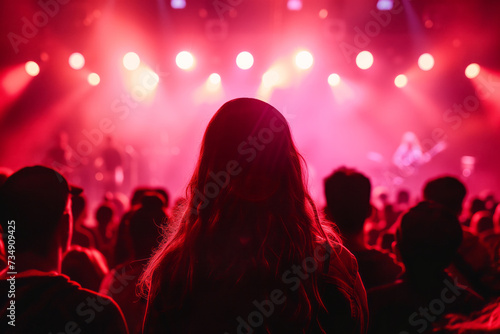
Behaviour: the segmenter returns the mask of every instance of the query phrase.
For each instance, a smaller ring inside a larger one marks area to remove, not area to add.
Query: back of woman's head
[[[196,289],[195,285],[200,277],[204,283],[214,280],[236,283],[246,281],[250,276],[282,284],[281,275],[294,264],[300,264],[307,257],[313,255],[315,242],[326,239],[325,233],[315,215],[315,210],[304,183],[302,172],[302,160],[293,143],[289,127],[284,117],[271,105],[256,99],[240,98],[225,103],[212,118],[205,132],[196,169],[188,186],[186,206],[177,231],[173,237],[166,241],[150,262],[142,281],[147,285],[153,274],[157,277],[168,276],[169,283],[182,281],[188,294]],[[306,305],[319,300],[317,293],[316,273],[311,273],[312,278],[300,286],[299,295]],[[311,315],[307,305],[302,311],[306,318]]]
[[[313,225],[307,211],[310,207],[302,175],[301,157],[294,146],[289,128],[285,119],[273,106],[259,100],[247,98],[242,98],[227,102],[217,112],[209,123],[204,136],[198,164],[188,189],[189,207],[186,227],[191,229],[185,241],[193,247],[207,248],[203,253],[220,252],[206,259],[212,264],[211,271],[219,262],[223,267],[228,265],[217,259],[228,256],[225,260],[240,261],[241,254],[229,251],[233,249],[244,249],[262,258],[253,260],[260,264],[267,265],[284,258],[302,255],[305,246],[310,246]],[[227,247],[227,253],[221,252],[220,241]],[[296,253],[283,256],[283,251]]]

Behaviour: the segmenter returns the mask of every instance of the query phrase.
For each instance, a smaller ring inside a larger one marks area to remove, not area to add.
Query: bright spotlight
[[[159,75],[152,70],[148,68],[146,68],[142,70],[141,80],[141,84],[146,90],[150,91],[154,91],[158,85],[160,80],[160,79]]]
[[[303,7],[302,0],[288,0],[287,2],[287,6],[288,10],[293,11],[300,11],[302,8]]]
[[[194,58],[192,54],[190,52],[186,51],[181,51],[183,52],[178,53],[176,57],[176,63],[178,67],[184,70],[188,70],[192,68],[194,65]]]
[[[212,84],[217,85],[221,83],[221,79],[220,75],[216,73],[212,73],[209,77],[209,82]]]
[[[333,87],[339,86],[341,82],[341,79],[339,75],[335,73],[329,75],[328,80],[329,85]]]
[[[378,0],[377,5],[377,9],[380,11],[389,11],[393,9],[394,4],[393,0]]]
[[[25,65],[25,70],[27,74],[34,77],[38,75],[40,71],[39,65],[36,62],[32,61],[27,61]]]
[[[418,60],[418,65],[420,69],[424,71],[428,71],[432,69],[434,65],[434,59],[432,55],[428,53],[425,53],[421,55]]]
[[[184,0],[171,0],[171,7],[174,9],[182,9],[186,7],[186,1]]]
[[[359,68],[365,70],[369,68],[373,65],[374,59],[372,54],[368,51],[362,51],[357,55],[356,59],[356,63]]]
[[[69,59],[69,63],[70,67],[76,70],[78,70],[84,67],[85,63],[85,60],[83,55],[79,53],[74,53],[70,55]]]
[[[401,88],[405,87],[407,84],[408,80],[406,76],[407,75],[401,74],[395,77],[394,83],[396,87]]]
[[[95,86],[99,84],[100,82],[100,78],[98,74],[96,73],[90,73],[87,78],[88,82],[91,86]]]
[[[476,63],[472,63],[468,65],[465,70],[465,74],[467,78],[472,79],[478,76],[480,72],[480,66]]]
[[[236,58],[236,62],[237,66],[241,69],[246,70],[252,67],[254,62],[254,59],[251,53],[246,51],[243,51],[238,54]]]
[[[139,67],[140,63],[140,59],[138,55],[136,53],[132,52],[128,52],[128,53],[124,55],[123,60],[123,65],[126,69],[131,71],[136,69]]]
[[[296,55],[295,60],[296,65],[301,69],[307,69],[311,67],[313,63],[313,57],[311,53],[307,51],[301,51]]]

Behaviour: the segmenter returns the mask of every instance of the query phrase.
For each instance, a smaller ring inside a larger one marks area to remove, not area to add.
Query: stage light
[[[182,9],[186,7],[186,1],[184,0],[171,0],[171,7],[174,9]]]
[[[326,9],[321,9],[319,12],[319,16],[321,19],[325,19],[328,15],[328,10]]]
[[[194,65],[194,58],[192,54],[190,52],[186,51],[181,51],[183,52],[178,53],[176,57],[176,63],[178,67],[184,70],[188,70],[192,68]]]
[[[288,0],[287,5],[288,10],[293,11],[300,11],[302,8],[303,7],[302,0]]]
[[[394,2],[392,1],[394,0],[378,0],[377,5],[377,9],[380,11],[389,11],[393,9]]]
[[[221,79],[220,75],[216,73],[212,73],[209,77],[209,82],[212,84],[217,85],[221,83]]]
[[[90,73],[87,78],[88,82],[91,86],[97,86],[100,82],[100,78],[98,74],[96,73]]]
[[[252,67],[254,62],[254,59],[251,53],[250,53],[246,51],[242,51],[244,52],[240,52],[236,58],[236,62],[237,66],[241,69],[246,70]]]
[[[335,73],[329,75],[328,80],[329,85],[333,87],[339,86],[341,82],[341,79],[339,75]]]
[[[357,55],[356,59],[356,63],[359,68],[364,70],[368,69],[373,65],[374,59],[372,54],[368,51],[362,51]]]
[[[280,77],[278,71],[271,69],[264,73],[262,77],[262,82],[265,87],[272,87],[276,86],[279,82],[280,81]]]
[[[472,63],[468,65],[465,70],[465,74],[467,78],[472,79],[478,76],[480,72],[480,66],[476,63]]]
[[[131,70],[135,70],[139,67],[141,60],[140,62],[140,58],[136,53],[132,52],[128,52],[128,53],[124,55],[123,60],[123,66],[128,70],[133,71]]]
[[[425,53],[421,55],[418,60],[418,65],[420,69],[424,71],[428,71],[432,69],[434,65],[434,59],[432,55],[428,53]]]
[[[301,51],[296,55],[295,60],[296,66],[300,68],[301,69],[307,69],[311,67],[313,63],[313,57],[311,53],[307,51]]]
[[[74,53],[70,55],[69,59],[69,63],[70,67],[76,70],[78,70],[84,67],[85,63],[85,60],[83,55],[79,53]]]
[[[407,75],[401,74],[395,77],[394,83],[396,87],[401,88],[405,87],[407,84],[408,80],[406,76]]]
[[[36,62],[32,61],[28,61],[25,65],[25,70],[27,74],[33,77],[37,76],[39,74],[40,70],[39,66]]]

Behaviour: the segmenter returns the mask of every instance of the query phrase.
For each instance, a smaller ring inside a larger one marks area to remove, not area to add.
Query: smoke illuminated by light
[[[401,88],[405,87],[407,84],[408,80],[406,76],[407,75],[401,74],[397,76],[396,77],[394,81],[394,85],[395,83],[396,87]]]
[[[311,53],[307,51],[301,51],[296,55],[295,60],[296,66],[300,68],[301,69],[309,69],[313,64],[313,57]]]
[[[90,73],[87,78],[88,82],[91,86],[97,86],[100,82],[100,78],[98,74],[96,73]]]
[[[123,65],[126,69],[131,71],[137,69],[141,63],[140,58],[136,53],[132,52],[128,52],[128,53],[124,55],[123,60]]]
[[[242,51],[244,52],[240,52],[236,58],[236,63],[239,68],[245,70],[249,69],[253,66],[254,60],[254,59],[251,53],[246,51]]]
[[[357,55],[356,59],[356,63],[359,68],[364,70],[368,69],[373,65],[374,59],[372,54],[368,51],[362,51]]]
[[[27,74],[33,77],[38,75],[40,71],[39,65],[36,62],[32,61],[27,61],[25,65],[25,70]]]
[[[425,53],[421,55],[418,60],[418,65],[420,69],[424,71],[428,71],[432,69],[434,66],[435,61],[432,55],[428,53]]]
[[[480,72],[480,66],[476,63],[472,63],[468,65],[465,70],[465,74],[467,78],[472,79],[478,76]]]
[[[333,73],[329,75],[328,80],[329,85],[333,87],[339,86],[341,82],[341,79],[339,75],[335,73]]]
[[[84,67],[85,63],[85,60],[83,55],[79,53],[75,53],[71,54],[68,61],[71,68],[78,70]]]
[[[188,70],[194,67],[194,58],[192,54],[190,52],[186,51],[182,51],[177,54],[176,59],[176,63],[178,67],[184,70]]]

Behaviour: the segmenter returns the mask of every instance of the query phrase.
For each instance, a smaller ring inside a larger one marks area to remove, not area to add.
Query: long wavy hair
[[[259,277],[268,283],[283,286],[283,274],[293,266],[302,264],[305,258],[314,256],[317,245],[328,242],[337,235],[322,225],[314,205],[307,191],[303,173],[303,159],[294,145],[286,119],[272,106],[260,100],[248,98],[239,98],[225,103],[212,118],[205,132],[197,165],[188,187],[185,205],[177,219],[178,228],[171,236],[166,237],[151,259],[141,279],[141,286],[148,295],[149,304],[163,288],[170,292],[182,286],[182,292],[162,297],[172,307],[183,305],[184,300],[196,293],[199,282],[226,282],[230,288],[242,282],[251,282],[248,277]],[[317,308],[323,306],[317,284],[322,264],[318,262],[318,268],[302,281],[293,298],[287,298],[287,306],[282,309],[282,316],[292,318],[303,326],[302,332],[306,332],[313,320]],[[268,295],[274,286],[262,288],[262,296]]]

